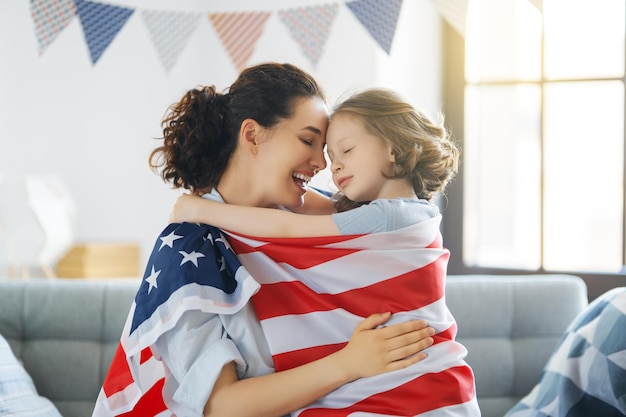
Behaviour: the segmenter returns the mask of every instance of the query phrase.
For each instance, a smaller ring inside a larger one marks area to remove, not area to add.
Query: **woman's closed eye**
[[[314,141],[309,139],[303,138],[299,138],[301,142],[302,142],[308,146],[312,146],[313,142]]]

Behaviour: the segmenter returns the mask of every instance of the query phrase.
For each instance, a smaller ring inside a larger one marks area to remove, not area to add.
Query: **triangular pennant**
[[[264,30],[265,24],[271,15],[271,12],[247,12],[245,13],[217,13],[209,15],[209,19],[238,70],[243,69],[247,63],[254,50],[256,43]]]
[[[432,0],[433,3],[440,15],[463,37],[465,36],[465,27],[468,5],[468,0]]]
[[[338,4],[329,4],[324,5],[282,10],[278,13],[281,20],[289,30],[293,39],[298,43],[304,54],[315,67],[321,57],[324,45],[329,35],[331,26],[337,16],[338,8]]]
[[[529,0],[531,4],[533,4],[541,13],[543,10],[543,0]]]
[[[390,52],[398,18],[402,3],[402,0],[388,0],[384,1],[374,0],[355,0],[346,4],[357,18],[382,48],[389,54]]]
[[[72,0],[59,0],[52,2],[48,0],[31,0],[31,14],[35,27],[35,31],[39,47],[39,55],[41,56],[47,48],[70,22],[76,14],[76,8]]]
[[[88,47],[90,52],[92,63],[95,64],[133,13],[134,9],[108,5],[85,0],[75,0],[77,10],[83,29]]]
[[[190,37],[196,28],[201,14],[189,12],[177,12],[148,10],[144,10],[140,13],[148,31],[151,39],[157,51],[159,58],[167,73],[173,68],[180,54],[186,45]]]

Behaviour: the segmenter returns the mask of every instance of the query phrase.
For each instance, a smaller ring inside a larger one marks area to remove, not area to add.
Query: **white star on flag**
[[[225,270],[226,270],[226,265],[224,257],[223,256],[217,259],[219,266],[219,271],[221,272]]]
[[[206,256],[204,254],[199,252],[193,251],[190,253],[188,253],[184,251],[179,251],[180,254],[183,255],[183,260],[182,260],[180,265],[182,265],[187,262],[192,262],[197,268],[198,266],[197,258],[204,257]]]
[[[149,285],[148,290],[148,295],[153,288],[158,288],[157,283],[157,279],[159,275],[161,272],[160,270],[155,272],[154,266],[152,266],[152,270],[150,276],[149,276],[145,278],[146,282],[148,282]]]
[[[176,235],[173,231],[168,235],[160,238],[162,241],[162,243],[159,249],[159,250],[163,248],[166,245],[173,249],[173,242],[178,239],[182,238],[184,236]]]
[[[232,249],[228,241],[221,236],[219,236],[214,239],[215,242],[222,242],[224,245],[228,250],[232,250]]]

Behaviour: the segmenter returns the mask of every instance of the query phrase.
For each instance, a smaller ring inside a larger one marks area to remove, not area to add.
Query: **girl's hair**
[[[387,89],[376,88],[363,91],[348,98],[335,108],[332,116],[343,114],[351,115],[361,121],[368,132],[386,141],[392,148],[396,164],[393,178],[408,178],[418,198],[430,201],[435,193],[442,193],[458,170],[459,158],[459,151],[443,125],[443,118],[436,123],[417,110],[397,93]],[[352,201],[340,193],[334,196],[337,211],[345,211],[361,204]]]
[[[300,69],[290,64],[265,63],[245,69],[225,93],[219,93],[214,86],[199,86],[187,92],[180,101],[169,108],[162,122],[163,136],[163,144],[152,151],[149,157],[149,164],[153,171],[158,172],[165,182],[170,182],[175,189],[181,187],[192,191],[209,189],[217,186],[237,145],[240,126],[245,119],[252,119],[269,130],[280,122],[293,116],[298,99],[317,96],[324,100],[324,95],[314,78]]]

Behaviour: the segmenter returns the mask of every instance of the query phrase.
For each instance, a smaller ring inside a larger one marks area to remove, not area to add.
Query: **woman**
[[[433,343],[433,330],[420,320],[381,327],[390,317],[389,313],[374,314],[359,324],[348,344],[342,349],[321,359],[287,371],[273,373],[272,359],[257,318],[248,299],[258,290],[258,284],[237,262],[220,232],[209,226],[184,224],[168,226],[157,241],[122,336],[120,346],[104,384],[94,415],[117,415],[131,410],[138,415],[175,414],[179,416],[280,416],[303,406],[352,380],[408,367],[426,357],[420,351]],[[152,153],[150,160],[165,181],[194,192],[210,193],[218,201],[250,206],[295,208],[301,205],[306,192],[306,184],[316,172],[326,166],[323,150],[328,117],[322,93],[314,79],[296,67],[286,64],[263,64],[244,70],[226,94],[217,93],[213,86],[191,89],[164,119],[164,143]],[[144,403],[153,408],[149,411],[139,411]],[[177,271],[165,279],[169,270]]]

